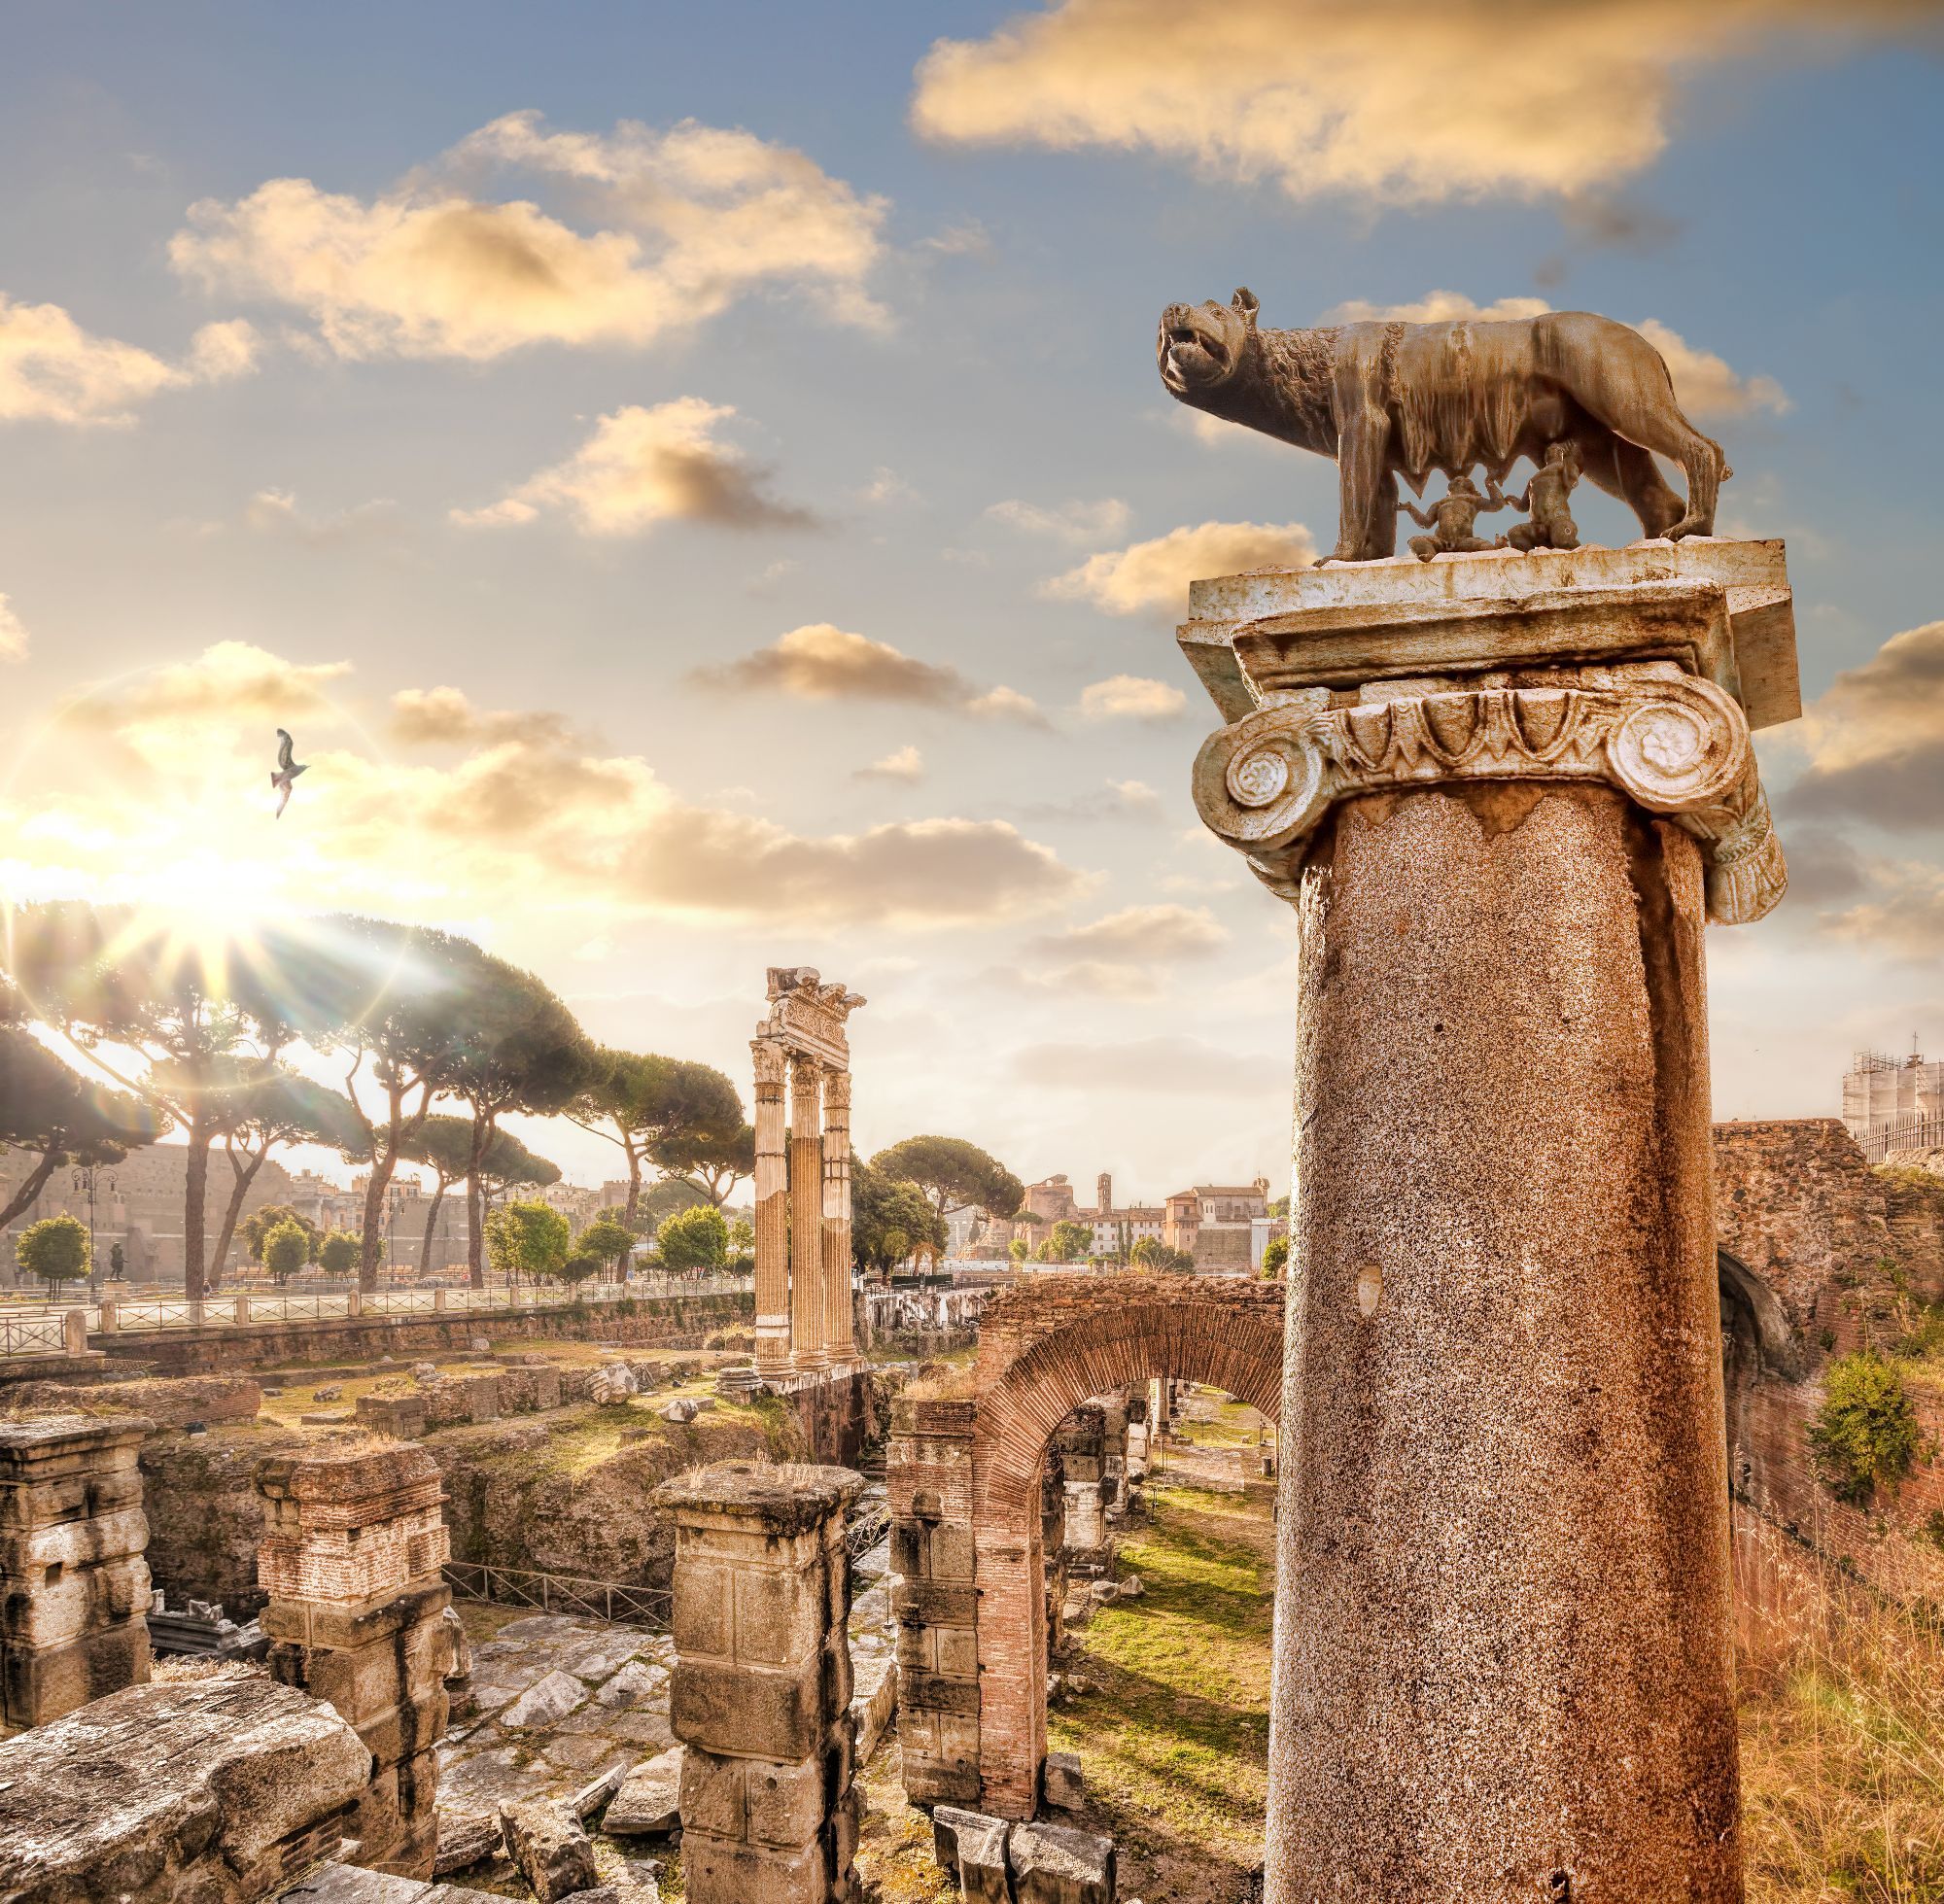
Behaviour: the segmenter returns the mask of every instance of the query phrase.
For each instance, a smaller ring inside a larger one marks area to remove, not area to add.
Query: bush
[[[332,1276],[348,1275],[359,1268],[362,1255],[362,1238],[360,1234],[344,1230],[333,1230],[324,1237],[318,1248],[316,1262],[325,1274]]]
[[[261,1237],[260,1253],[263,1265],[276,1282],[283,1284],[294,1274],[302,1269],[310,1260],[311,1238],[300,1225],[293,1220],[276,1224]],[[349,1263],[354,1265],[357,1260],[354,1250]]]
[[[673,1270],[718,1269],[726,1264],[728,1256],[728,1226],[719,1210],[705,1202],[673,1214],[662,1221],[656,1234],[656,1250],[665,1265]]]
[[[1838,1359],[1826,1371],[1824,1400],[1808,1431],[1808,1440],[1820,1476],[1837,1498],[1853,1505],[1865,1505],[1880,1486],[1893,1487],[1909,1471],[1921,1452],[1922,1435],[1915,1408],[1897,1367],[1869,1350]]]
[[[1283,1273],[1286,1266],[1289,1251],[1288,1237],[1281,1235],[1270,1238],[1265,1250],[1260,1275],[1265,1279],[1275,1279]]]
[[[40,1220],[26,1229],[15,1246],[19,1265],[30,1275],[48,1284],[51,1294],[56,1294],[61,1282],[86,1278],[90,1268],[88,1235],[86,1227],[73,1217],[64,1215]]]

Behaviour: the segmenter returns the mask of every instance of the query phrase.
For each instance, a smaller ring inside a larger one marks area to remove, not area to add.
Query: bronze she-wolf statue
[[[1649,342],[1626,325],[1590,313],[1559,312],[1505,321],[1367,322],[1305,329],[1260,329],[1256,295],[1243,288],[1229,304],[1170,305],[1162,316],[1157,348],[1162,380],[1180,401],[1338,461],[1340,495],[1339,534],[1332,560],[1369,560],[1396,553],[1400,473],[1417,495],[1433,468],[1456,479],[1481,465],[1494,488],[1521,455],[1544,467],[1549,445],[1571,443],[1586,479],[1631,505],[1649,537],[1712,535],[1719,482],[1730,474],[1718,445],[1692,428],[1681,412],[1665,363]],[[1684,506],[1654,465],[1655,451],[1684,467],[1689,492]]]

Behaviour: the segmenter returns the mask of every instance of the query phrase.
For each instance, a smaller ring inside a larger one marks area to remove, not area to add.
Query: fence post
[[[232,1298],[233,1313],[233,1321],[239,1325],[246,1324],[251,1320],[250,1299],[246,1295],[239,1293]]]
[[[99,1329],[101,1333],[119,1333],[119,1309],[116,1298],[104,1296],[99,1302]]]
[[[434,1289],[433,1296],[433,1307],[435,1312],[444,1312],[447,1307],[447,1291],[443,1286]]]
[[[363,1291],[355,1288],[347,1292],[346,1300],[347,1306],[346,1311],[347,1317],[358,1317],[363,1315]]]
[[[87,1351],[87,1318],[86,1309],[76,1308],[65,1311],[63,1318],[63,1353],[77,1356],[86,1355]]]

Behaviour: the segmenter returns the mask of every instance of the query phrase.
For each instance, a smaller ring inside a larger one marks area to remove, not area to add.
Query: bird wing
[[[278,766],[280,770],[286,770],[291,766],[294,755],[294,745],[291,735],[285,730],[280,728],[276,730],[279,744],[278,752]]]
[[[282,795],[273,817],[280,817],[282,813],[288,805],[291,797],[292,783],[287,779],[282,782]]]

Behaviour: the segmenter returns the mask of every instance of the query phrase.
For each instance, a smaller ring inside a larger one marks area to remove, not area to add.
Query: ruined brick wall
[[[1930,1517],[1944,1513],[1944,1463],[1923,1463],[1894,1490],[1864,1508],[1838,1502],[1816,1473],[1806,1435],[1824,1398],[1822,1375],[1832,1359],[1865,1348],[1891,1350],[1910,1332],[1925,1304],[1944,1299],[1944,1183],[1914,1172],[1875,1173],[1845,1127],[1833,1119],[1723,1124],[1714,1129],[1718,1235],[1720,1245],[1774,1292],[1796,1337],[1797,1366],[1782,1369],[1754,1344],[1752,1320],[1725,1289],[1722,1311],[1730,1477],[1737,1499],[1826,1562],[1908,1605],[1925,1599],[1944,1605],[1944,1554]],[[1944,1437],[1944,1392],[1912,1386],[1920,1417],[1933,1443]]]

